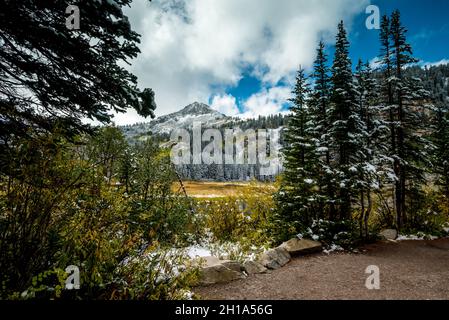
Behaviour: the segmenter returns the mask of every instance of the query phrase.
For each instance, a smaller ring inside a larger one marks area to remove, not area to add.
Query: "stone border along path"
[[[360,253],[335,253],[328,255],[320,253],[295,258],[296,255],[321,251],[321,244],[310,240],[293,239],[279,247],[265,252],[259,261],[242,264],[230,261],[210,261],[209,265],[202,269],[200,281],[203,286],[193,288],[194,292],[204,299],[265,299],[269,300],[308,299],[449,299],[449,239],[413,241],[383,241],[360,248]],[[368,290],[365,286],[365,281],[369,275],[364,272],[369,265],[377,265],[380,270],[380,290]],[[228,276],[221,278],[220,271],[225,270]],[[288,258],[293,254],[293,259]]]
[[[199,286],[204,286],[222,283],[226,283],[244,278],[249,275],[254,274],[266,273],[270,270],[275,270],[284,266],[290,261],[292,256],[308,254],[322,251],[322,246],[320,242],[304,239],[294,238],[284,243],[278,247],[267,251],[263,253],[258,261],[247,261],[242,264],[236,261],[226,260],[220,260],[215,257],[207,257],[199,259],[195,263],[201,264],[199,282]]]

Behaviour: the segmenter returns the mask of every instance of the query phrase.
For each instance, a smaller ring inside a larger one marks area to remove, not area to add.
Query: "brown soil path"
[[[283,268],[273,271],[269,274],[254,275],[242,280],[236,281],[228,284],[197,288],[193,291],[204,299],[266,299],[281,300],[304,299],[449,299],[449,238],[430,241],[416,241],[382,242],[364,247],[361,254],[348,253],[322,254],[296,258]],[[377,265],[380,269],[380,290],[369,290],[364,286],[368,275],[364,272],[369,265]]]

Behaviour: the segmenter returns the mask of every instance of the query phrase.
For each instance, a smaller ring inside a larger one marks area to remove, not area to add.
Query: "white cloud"
[[[155,114],[160,115],[175,111],[194,101],[207,102],[211,97],[224,94],[226,88],[236,86],[247,69],[254,70],[253,75],[259,78],[266,87],[276,87],[283,78],[289,82],[294,78],[294,73],[300,64],[306,68],[311,66],[314,58],[316,45],[320,38],[329,39],[335,32],[339,20],[344,19],[348,26],[355,14],[364,12],[369,0],[239,0],[157,0],[150,2],[146,0],[134,0],[130,9],[126,11],[134,29],[142,35],[140,48],[142,52],[133,62],[131,71],[138,76],[140,87],[150,87],[155,89],[158,108]],[[115,121],[142,121],[133,112]],[[256,100],[270,92],[263,90],[246,103],[250,109]],[[271,103],[271,107],[261,106],[264,110],[274,108]]]
[[[220,95],[214,96],[214,97],[211,104],[211,108],[219,112],[228,116],[235,116],[239,114],[240,112],[237,105],[235,96],[224,94],[226,95]]]
[[[252,95],[244,103],[244,111],[241,115],[242,118],[255,118],[259,116],[266,116],[272,114],[283,113],[282,107],[287,101],[291,96],[291,88],[283,86],[285,87],[275,87],[267,89],[263,89],[262,91]]]

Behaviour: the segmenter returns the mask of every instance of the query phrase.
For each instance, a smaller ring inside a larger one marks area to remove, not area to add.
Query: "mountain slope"
[[[175,129],[179,129],[181,128],[188,129],[192,128],[194,122],[201,122],[202,126],[213,127],[219,127],[229,122],[233,121],[233,118],[224,115],[212,109],[207,105],[202,103],[194,102],[181,110],[170,114],[159,117],[147,123],[141,123],[129,126],[122,127],[125,134],[130,139],[145,135],[168,136]]]

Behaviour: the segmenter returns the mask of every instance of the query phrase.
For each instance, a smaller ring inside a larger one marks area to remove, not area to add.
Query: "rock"
[[[267,272],[267,268],[266,268],[260,263],[256,261],[245,261],[243,265],[244,270],[248,275],[252,274],[256,274],[263,273]]]
[[[225,283],[244,278],[244,276],[241,272],[243,268],[239,262],[235,261],[225,260],[221,260],[216,257],[211,256],[209,257],[203,257],[196,260],[195,264],[200,267],[199,276],[199,281],[198,285],[204,286],[219,283]]]
[[[221,262],[221,264],[228,268],[237,272],[241,272],[245,270],[244,269],[242,265],[237,261],[235,261],[225,260]]]
[[[288,240],[290,241],[285,242],[280,246],[288,251],[290,255],[294,256],[295,255],[302,255],[309,254],[322,251],[322,245],[320,242],[314,241],[313,240],[293,238],[294,239]]]
[[[396,240],[398,236],[398,234],[397,230],[393,229],[386,229],[382,231],[379,234],[380,237],[385,240]]]
[[[201,266],[205,267],[209,266],[213,266],[214,265],[219,264],[223,261],[218,258],[213,256],[206,256],[208,257],[203,257],[195,259],[196,261],[201,262]]]
[[[277,269],[285,265],[290,261],[291,257],[287,250],[283,248],[279,247],[273,249],[271,249],[263,253],[261,257],[259,262],[265,267],[269,269]]]
[[[227,260],[221,260],[218,258],[213,256],[209,256],[207,257],[203,257],[195,259],[194,265],[205,268],[206,267],[215,266],[213,265],[221,264],[230,269],[235,271],[240,272],[244,270],[242,265],[237,261]]]
[[[205,267],[200,270],[199,279],[199,285],[205,286],[220,283],[227,283],[236,280],[245,278],[243,277],[245,276],[241,273],[231,269],[222,264],[217,264]]]

